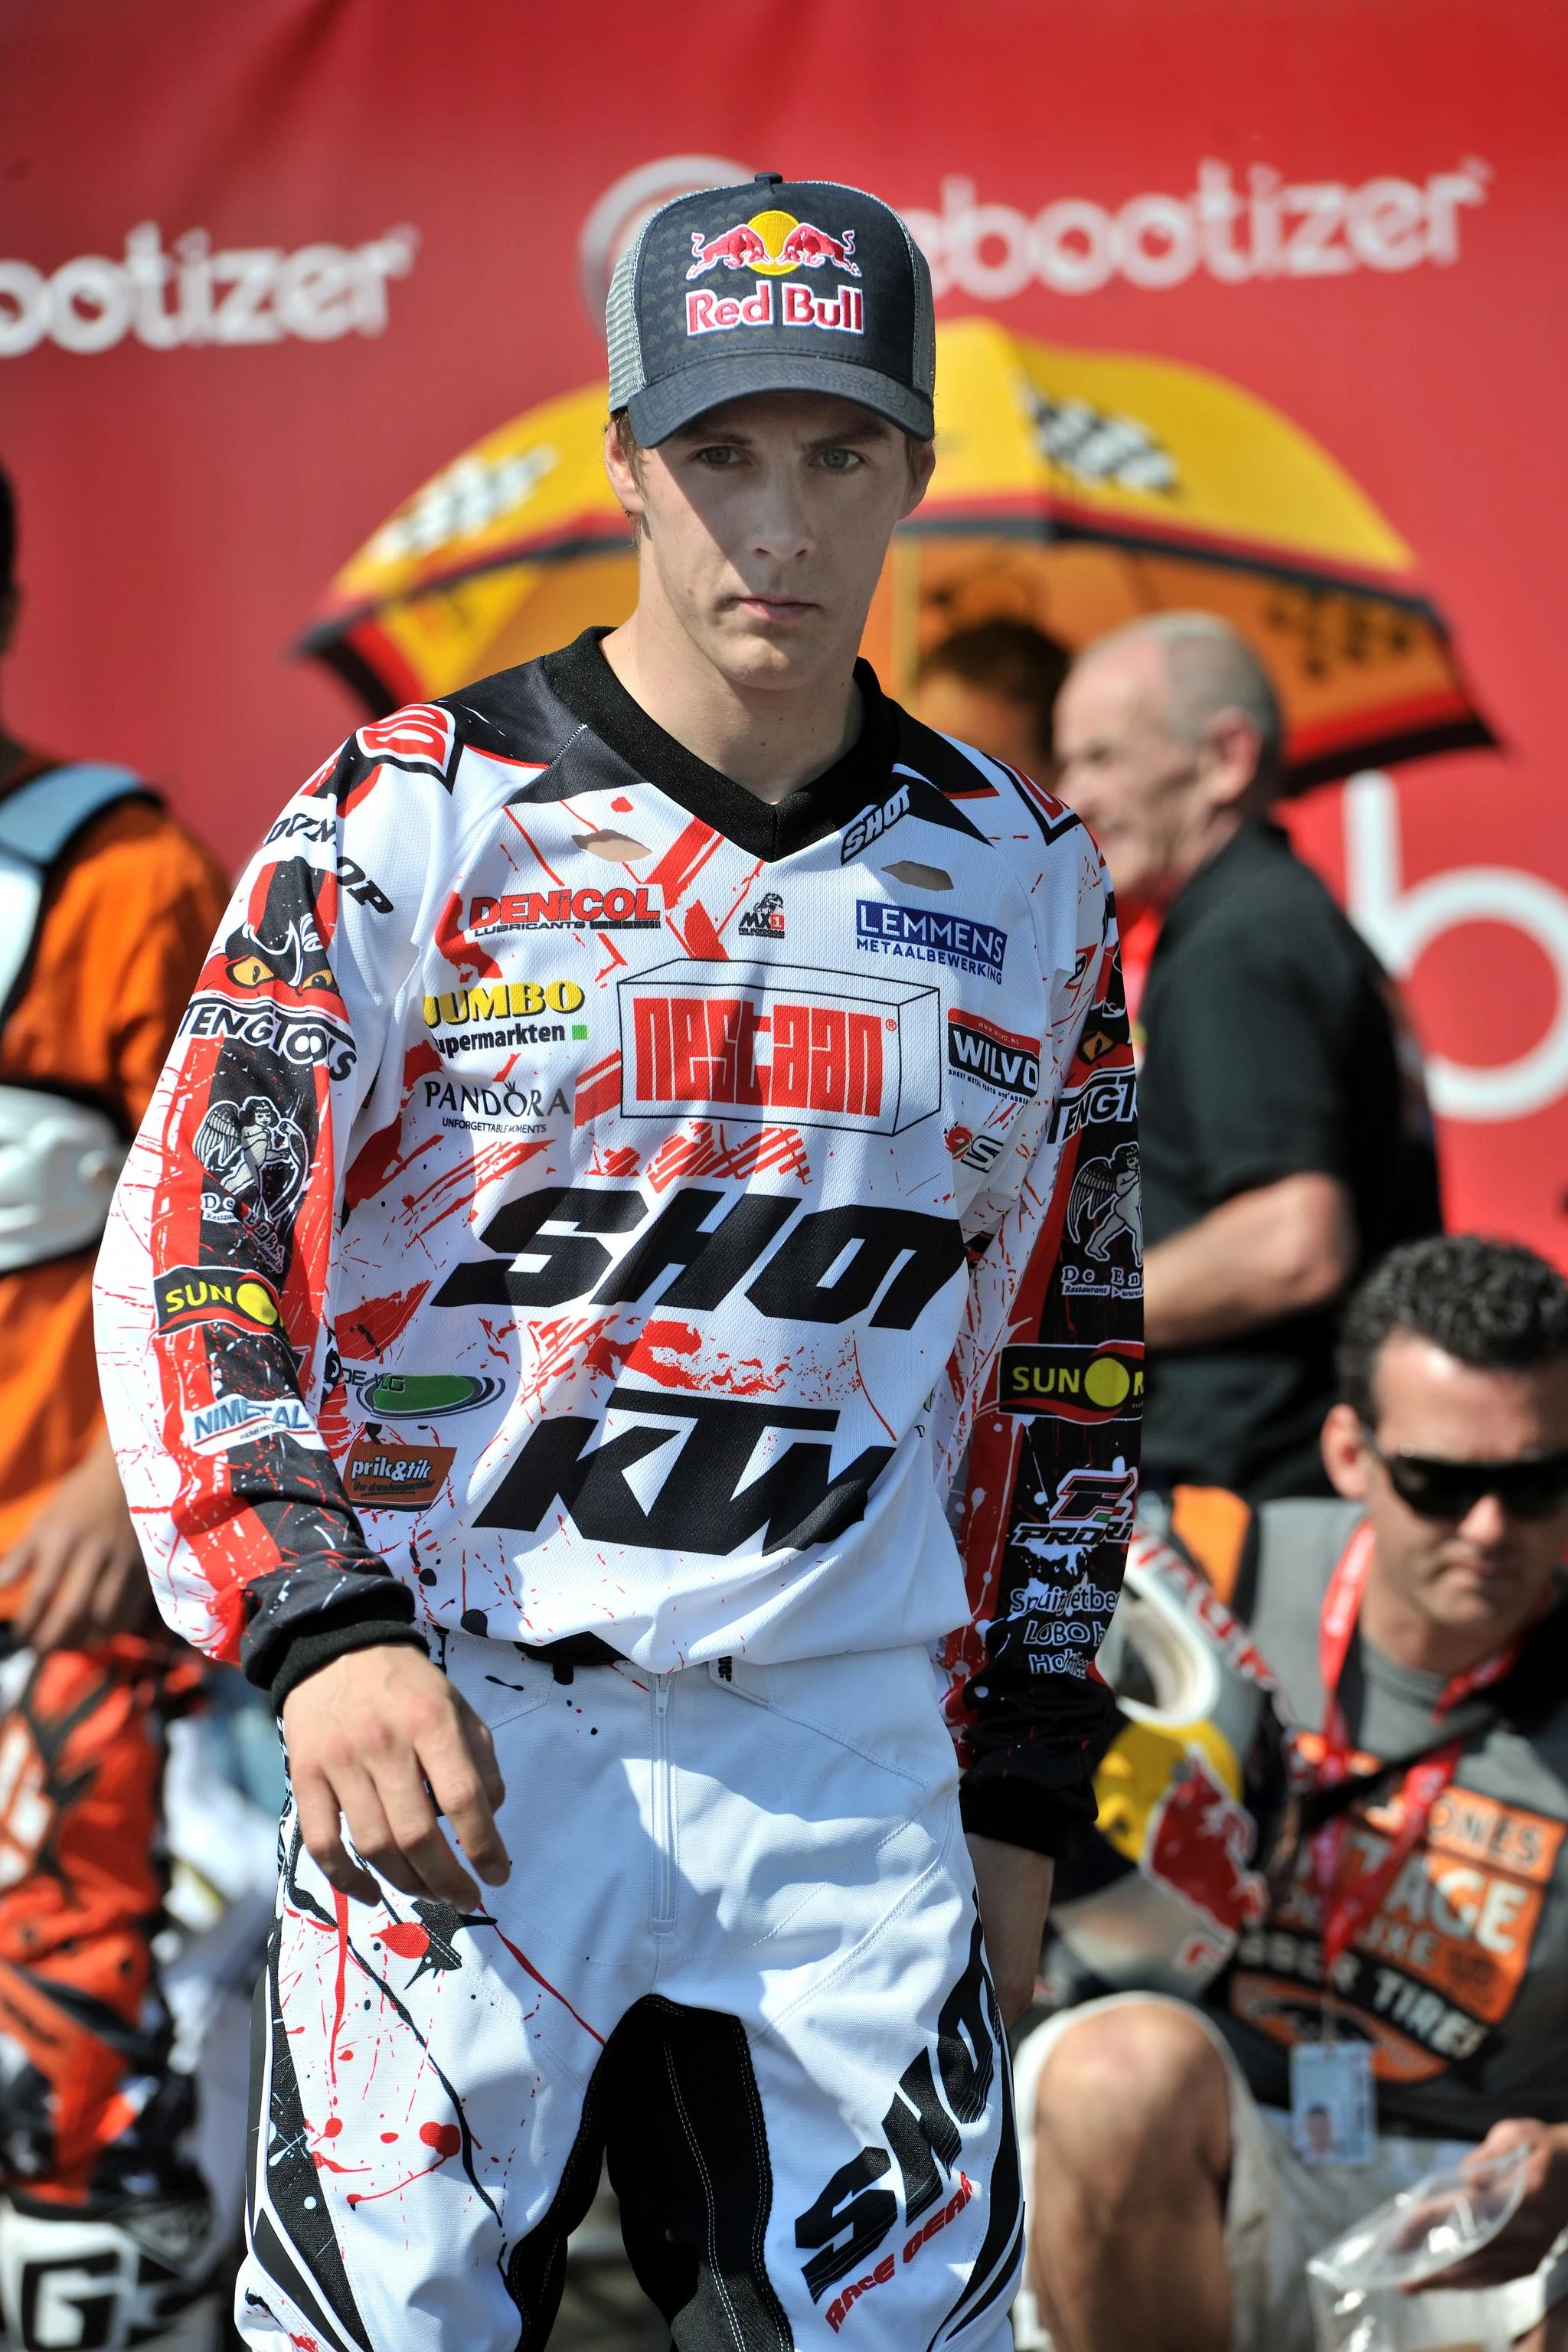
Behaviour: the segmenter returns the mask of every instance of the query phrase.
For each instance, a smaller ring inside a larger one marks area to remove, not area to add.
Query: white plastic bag
[[[1510,2352],[1510,2332],[1503,2299],[1497,2292],[1441,2290],[1413,2295],[1409,2291],[1479,2251],[1506,2226],[1522,2198],[1529,2150],[1521,2146],[1496,2157],[1436,2171],[1381,2205],[1309,2262],[1308,2283],[1318,2352]]]

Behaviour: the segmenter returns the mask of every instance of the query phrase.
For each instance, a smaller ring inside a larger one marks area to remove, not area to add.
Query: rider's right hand
[[[342,1654],[300,1682],[283,1703],[283,1724],[303,1842],[332,1886],[365,1904],[381,1901],[381,1890],[363,1862],[405,1895],[430,1896],[467,1911],[481,1907],[479,1888],[454,1853],[437,1816],[444,1814],[471,1869],[489,1886],[506,1883],[511,1865],[494,1818],[505,1792],[489,1729],[446,1676],[412,1645],[387,1643]]]

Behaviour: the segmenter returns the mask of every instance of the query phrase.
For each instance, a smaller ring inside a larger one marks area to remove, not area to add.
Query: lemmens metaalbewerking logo
[[[161,352],[199,346],[255,346],[290,339],[326,343],[353,333],[374,337],[387,331],[389,280],[408,276],[414,265],[419,233],[405,225],[356,247],[315,241],[289,251],[278,245],[217,248],[205,228],[189,228],[165,250],[158,225],[145,221],[128,231],[120,260],[94,253],[69,258],[47,273],[26,259],[0,258],[0,358],[16,358],[48,341],[77,354],[102,353],[129,339]]]

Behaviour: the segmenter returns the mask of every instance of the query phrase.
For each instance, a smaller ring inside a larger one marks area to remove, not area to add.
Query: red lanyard
[[[1342,1814],[1321,1827],[1310,1839],[1312,1874],[1319,1901],[1325,1987],[1331,1988],[1336,1961],[1375,1913],[1411,1853],[1423,1838],[1435,1804],[1452,1776],[1464,1744],[1457,1740],[1412,1766],[1405,1775],[1398,1799],[1399,1827],[1380,1864],[1342,1885],[1350,1822]],[[1322,1786],[1335,1786],[1350,1775],[1352,1748],[1337,1695],[1373,1552],[1373,1528],[1363,1521],[1353,1533],[1334,1570],[1320,1619],[1320,1668],[1327,1699],[1318,1777]],[[1517,1638],[1474,1666],[1448,1678],[1435,1710],[1439,1723],[1465,1696],[1499,1680],[1513,1664],[1520,1644]]]

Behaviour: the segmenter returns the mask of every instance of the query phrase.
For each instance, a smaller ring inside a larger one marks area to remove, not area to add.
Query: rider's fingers
[[[367,1905],[381,1901],[381,1891],[374,1878],[350,1854],[342,1834],[342,1816],[336,1792],[322,1774],[296,1768],[294,1774],[295,1801],[302,1839],[314,1862],[335,1889]]]
[[[387,1827],[397,1850],[396,1859],[410,1878],[394,1880],[411,1893],[425,1894],[467,1911],[480,1907],[480,1891],[454,1853],[441,1828],[433,1799],[416,1766],[392,1781],[384,1774],[377,1788],[385,1806]],[[380,1867],[380,1857],[366,1855]]]
[[[464,1707],[421,1741],[421,1761],[437,1808],[444,1813],[469,1864],[486,1884],[499,1886],[510,1877],[510,1859],[496,1822],[491,1790],[500,1783],[489,1738],[470,1709]]]
[[[455,1693],[460,1727],[479,1769],[486,1795],[492,1808],[499,1810],[505,1799],[505,1785],[496,1756],[493,1738],[489,1729],[468,1701]]]

